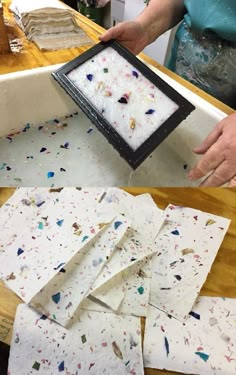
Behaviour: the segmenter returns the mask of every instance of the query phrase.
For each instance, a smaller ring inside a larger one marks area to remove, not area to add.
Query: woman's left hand
[[[230,187],[236,186],[236,111],[218,123],[211,133],[210,133],[202,144],[193,150],[195,153],[203,155],[197,165],[189,172],[188,176],[189,180],[195,180],[203,177],[208,174],[210,175],[202,182],[200,186],[220,186],[226,183],[228,183]]]

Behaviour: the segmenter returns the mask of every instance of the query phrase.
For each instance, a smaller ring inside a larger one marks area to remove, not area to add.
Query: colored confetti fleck
[[[117,221],[114,223],[114,227],[116,231],[120,226],[121,224],[122,226],[122,222],[118,221]]]
[[[54,175],[55,173],[51,171],[50,170],[47,174],[47,177],[50,178],[54,177]]]
[[[122,104],[127,104],[129,99],[130,93],[126,94],[122,95],[122,97],[117,101]]]
[[[119,359],[123,360],[123,356],[121,351],[119,347],[115,341],[113,342],[112,343],[112,348],[115,354]]]
[[[209,219],[207,220],[205,225],[208,226],[213,224],[217,222],[216,221],[211,219]]]
[[[83,344],[87,342],[87,339],[85,334],[84,334],[81,336],[81,340]]]
[[[180,275],[174,275],[175,278],[179,281],[182,279]]]
[[[47,318],[47,316],[43,314],[40,318],[42,320],[46,320]]]
[[[63,361],[59,364],[58,369],[59,373],[60,372],[64,371],[64,361]]]
[[[136,71],[132,71],[132,75],[136,78],[140,77],[139,76],[137,72]]]
[[[61,295],[60,296],[60,292],[57,293],[53,295],[52,294],[52,299],[57,305],[59,303]]]
[[[179,231],[177,230],[175,230],[170,233],[174,235],[179,235]]]
[[[87,131],[88,135],[89,134],[94,130],[93,128],[89,128]]]
[[[186,255],[192,253],[194,253],[194,250],[190,248],[186,248],[182,250],[181,251],[182,255]]]
[[[208,360],[209,356],[209,355],[202,352],[195,352],[196,356],[197,355],[206,362]]]
[[[93,74],[87,74],[87,76],[86,76],[89,81],[92,81],[93,79]]]
[[[30,125],[28,122],[25,127],[24,127],[22,131],[25,132],[30,129]]]
[[[89,370],[96,364],[94,363],[90,363],[89,368]]]
[[[42,230],[44,228],[44,224],[41,222],[39,222],[38,226],[39,227],[37,228]]]
[[[104,92],[104,96],[108,97],[112,96],[112,92],[109,90],[105,90]],[[104,113],[104,112],[103,111],[103,113]]]
[[[0,170],[3,170],[7,164],[3,162],[0,166]]]
[[[152,114],[156,111],[154,109],[150,109],[146,111],[145,114]]]
[[[108,68],[104,68],[103,71],[104,73],[108,73]]]
[[[35,361],[32,367],[34,369],[38,371],[40,368],[40,363],[39,363],[36,361]]]
[[[200,315],[197,313],[192,311],[188,314],[190,315],[195,318],[195,319],[200,320]]]
[[[55,266],[54,270],[57,270],[62,267],[65,263],[63,263],[65,262],[61,263],[56,267]]]
[[[144,288],[142,286],[137,289],[140,295],[142,295],[144,292]]]
[[[55,223],[60,227],[63,225],[64,219],[60,219],[62,220],[59,220]]]
[[[88,236],[84,236],[82,240],[82,242],[83,242],[89,238]]]
[[[43,147],[40,149],[40,153],[44,152],[48,149],[44,147]]]
[[[45,202],[46,201],[42,201],[37,203],[36,204],[37,207],[41,207]]]
[[[129,123],[131,129],[134,129],[136,124],[136,123],[134,118],[130,118]]]
[[[167,356],[167,358],[170,352],[169,349],[169,343],[167,338],[165,336],[164,339],[165,347]]]
[[[60,145],[60,148],[67,149],[69,149],[69,142],[65,142],[64,145]]]
[[[22,254],[23,252],[24,254],[24,250],[20,248],[18,248],[17,253],[18,256]]]

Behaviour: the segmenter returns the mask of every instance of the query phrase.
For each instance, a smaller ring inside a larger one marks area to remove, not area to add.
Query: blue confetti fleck
[[[84,236],[82,240],[82,242],[83,242],[89,238],[88,236]]]
[[[167,338],[165,337],[164,336],[165,347],[167,356],[167,358],[170,352],[169,349],[169,343]]]
[[[20,248],[18,248],[17,253],[18,256],[22,254],[23,252],[24,254],[24,250]]]
[[[55,173],[50,171],[47,173],[47,177],[50,178],[54,177],[54,175]]]
[[[70,148],[69,147],[69,142],[65,142],[63,146],[62,144],[60,147],[66,149]]]
[[[93,74],[87,74],[86,76],[89,81],[92,81],[93,77]]]
[[[197,355],[206,362],[207,362],[207,361],[209,357],[209,355],[202,352],[195,352],[196,356]]]
[[[52,295],[52,299],[57,305],[59,303],[60,299],[61,295],[60,297],[60,292],[59,292],[54,295]]]
[[[177,230],[175,230],[170,233],[174,235],[179,235],[179,231]]]
[[[139,75],[138,74],[136,71],[132,71],[132,75],[137,78],[138,78]]]
[[[64,371],[64,361],[63,361],[59,364],[58,369],[59,373],[60,372]]]
[[[54,270],[57,270],[62,267],[65,263],[60,263],[56,268],[55,266]]]
[[[38,226],[39,227],[37,228],[42,230],[44,227],[43,223],[41,222],[39,222]]]
[[[36,204],[37,207],[41,207],[45,202],[46,201],[42,201]]]
[[[23,130],[23,132],[25,132],[30,129],[30,123],[27,123]]]
[[[43,315],[39,318],[42,320],[46,320],[47,318],[47,316],[45,315]]]
[[[60,220],[58,220],[56,224],[60,227],[61,227],[64,221],[64,219]]]
[[[145,114],[152,114],[156,111],[154,109],[150,109],[146,111]]]
[[[114,226],[115,230],[119,228],[120,225],[122,225],[122,222],[118,221],[117,220],[114,224]]]
[[[3,162],[0,166],[0,170],[3,170],[7,164]]]
[[[195,318],[195,319],[200,320],[200,314],[196,313],[192,311],[188,314],[190,315]]]

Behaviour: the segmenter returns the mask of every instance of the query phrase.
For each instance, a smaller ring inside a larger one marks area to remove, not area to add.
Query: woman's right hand
[[[149,43],[148,34],[142,25],[137,21],[126,21],[121,23],[120,23],[106,31],[100,38],[101,41],[107,41],[113,39],[115,39],[122,44],[135,55],[139,54]]]

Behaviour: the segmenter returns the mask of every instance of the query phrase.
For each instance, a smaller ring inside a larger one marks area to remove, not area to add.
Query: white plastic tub
[[[137,170],[133,171],[94,126],[90,122],[71,99],[64,92],[58,85],[51,76],[51,72],[59,68],[59,64],[49,67],[8,74],[0,76],[0,111],[1,115],[0,132],[0,186],[126,186],[191,186],[186,177],[188,172],[195,164],[199,158],[191,152],[193,147],[199,144],[213,128],[216,123],[226,115],[164,74],[156,70],[157,73],[196,106],[196,110],[167,138]],[[78,116],[63,120],[62,124],[69,123],[66,127],[58,125],[56,120],[44,125],[48,120],[55,119],[78,110]],[[11,135],[18,132],[18,135]]]

